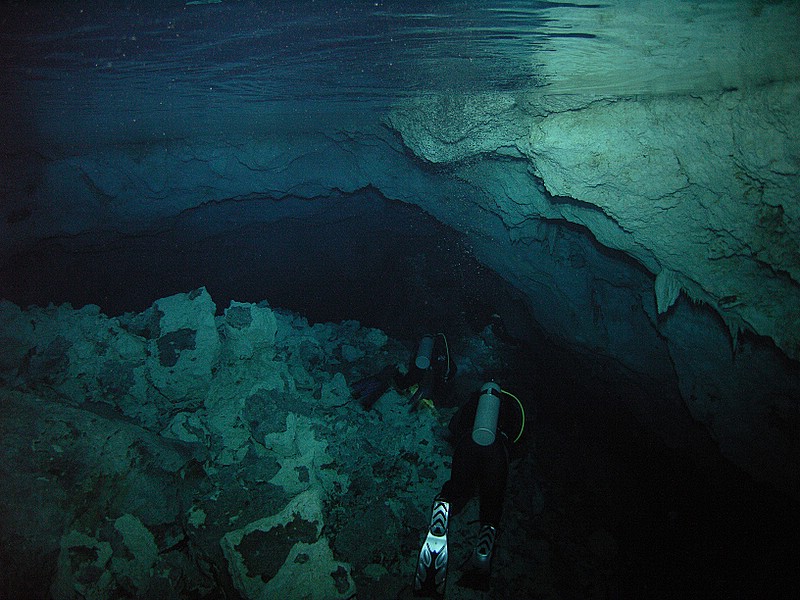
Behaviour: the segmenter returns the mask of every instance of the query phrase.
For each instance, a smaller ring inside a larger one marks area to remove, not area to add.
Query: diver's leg
[[[448,557],[447,534],[450,516],[459,512],[473,493],[474,487],[474,471],[477,466],[471,445],[467,442],[462,442],[456,448],[451,469],[451,478],[444,484],[440,493],[433,503],[430,525],[419,554],[413,589],[416,596],[425,596],[435,598],[444,598],[448,566]]]
[[[480,504],[480,521],[482,525],[486,524],[497,527],[501,519],[508,477],[509,463],[508,455],[505,445],[499,440],[490,446],[485,448],[486,454],[482,463],[478,480]]]
[[[480,467],[479,448],[468,438],[459,443],[454,452],[450,479],[443,485],[440,495],[452,504],[452,514],[458,514],[476,491],[476,473]]]
[[[501,518],[508,476],[508,456],[505,446],[499,441],[487,448],[479,475],[480,509],[480,528],[475,546],[467,565],[468,571],[460,583],[477,589],[488,590],[491,571],[491,566],[499,522]]]

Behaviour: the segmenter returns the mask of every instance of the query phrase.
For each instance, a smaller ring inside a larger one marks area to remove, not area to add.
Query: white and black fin
[[[443,599],[445,592],[448,567],[448,555],[447,536],[450,507],[449,502],[437,498],[433,503],[430,526],[419,555],[413,588],[415,596]]]
[[[476,546],[471,557],[470,567],[479,572],[489,575],[491,570],[491,562],[497,533],[496,528],[490,525],[483,525],[480,529]]]
[[[491,566],[497,532],[495,527],[488,525],[483,525],[480,529],[476,545],[467,562],[464,567],[464,573],[458,582],[458,585],[469,588],[482,591],[488,591],[490,587],[491,573]]]

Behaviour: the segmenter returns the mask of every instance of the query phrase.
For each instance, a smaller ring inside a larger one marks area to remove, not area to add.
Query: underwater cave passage
[[[498,304],[507,304],[511,288],[475,259],[463,237],[417,207],[388,199],[367,188],[354,193],[315,199],[236,199],[199,206],[154,227],[152,231],[134,234],[86,234],[44,241],[9,260],[0,273],[4,282],[3,297],[22,306],[69,302],[75,307],[96,303],[108,316],[146,309],[155,299],[205,286],[221,311],[233,300],[244,302],[268,301],[272,306],[294,311],[314,322],[356,320],[401,338],[410,338],[422,331],[485,326]]]

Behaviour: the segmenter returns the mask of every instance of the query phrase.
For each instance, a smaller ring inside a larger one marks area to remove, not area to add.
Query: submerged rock
[[[0,529],[5,564],[15,539],[30,539],[11,564],[7,589],[36,596],[103,598],[122,595],[151,596],[214,595],[214,590],[230,587],[247,598],[313,598],[322,600],[354,597],[353,565],[334,556],[333,543],[341,524],[328,523],[331,513],[351,504],[351,477],[374,479],[372,466],[387,461],[386,451],[404,455],[434,452],[431,431],[439,424],[425,416],[397,412],[395,424],[382,424],[389,412],[366,413],[351,398],[345,375],[368,373],[374,364],[403,362],[405,349],[377,330],[361,328],[358,323],[310,325],[296,316],[273,311],[267,306],[235,302],[219,317],[208,293],[203,289],[158,300],[144,313],[110,319],[91,306],[77,311],[68,305],[23,311],[9,303],[2,303],[0,336],[7,343],[2,362],[3,415],[0,421],[4,460],[0,469],[3,519]],[[397,499],[406,494],[433,496],[430,478],[421,489],[402,489],[384,479]],[[411,482],[418,466],[396,461],[392,472]],[[364,433],[388,426],[394,428],[394,436],[378,435],[371,445],[364,447]],[[367,534],[355,544],[380,545],[377,538]],[[354,548],[339,542],[338,553],[345,557]],[[30,577],[42,569],[49,577]]]
[[[266,517],[226,534],[220,542],[235,586],[244,598],[257,600],[275,598],[307,598],[311,600],[331,600],[351,598],[355,595],[355,585],[350,575],[350,566],[335,560],[327,539],[322,533],[324,522],[321,490],[317,486],[298,495],[278,514]]]

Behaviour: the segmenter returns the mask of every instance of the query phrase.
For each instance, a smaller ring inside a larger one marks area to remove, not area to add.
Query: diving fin
[[[447,535],[450,510],[450,503],[437,497],[433,503],[430,526],[419,554],[413,587],[414,596],[440,599],[444,599],[448,567],[448,554]]]
[[[490,588],[491,565],[497,532],[496,528],[490,525],[483,525],[480,529],[476,546],[466,564],[464,569],[464,573],[458,582],[458,585],[472,589],[482,591],[488,591]]]
[[[378,374],[364,378],[350,385],[353,396],[368,411],[389,388],[397,370],[396,366],[390,365],[381,370]]]

